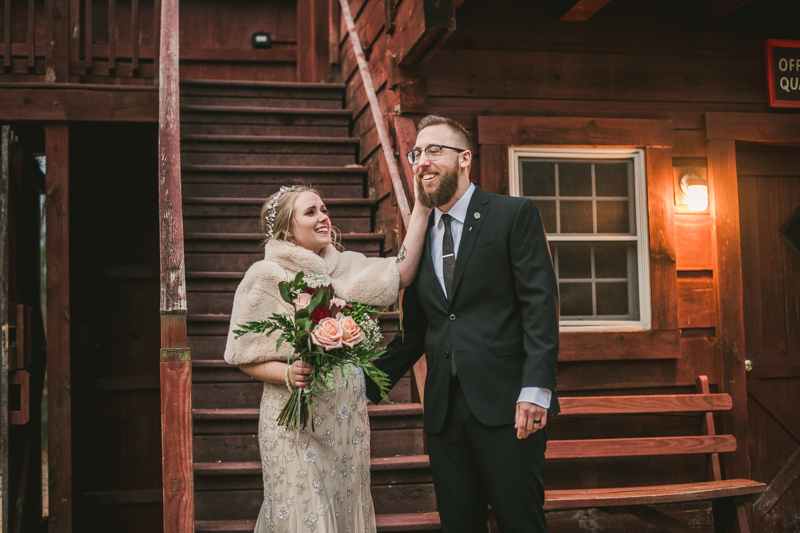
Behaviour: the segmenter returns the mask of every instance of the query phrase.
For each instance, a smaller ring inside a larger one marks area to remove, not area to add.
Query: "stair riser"
[[[236,95],[228,96],[201,94],[203,95],[191,95],[181,94],[180,105],[201,105],[250,107],[308,109],[342,109],[342,98],[331,98],[320,99],[284,97],[277,97],[273,95],[262,95],[258,94],[243,96]]]
[[[230,314],[233,305],[234,293],[238,282],[230,282],[233,280],[225,280],[225,284],[219,280],[208,280],[209,284],[194,283],[188,284],[188,294],[187,298],[188,312],[191,314]],[[386,323],[381,320],[381,328],[385,335],[394,333],[398,329],[398,325],[396,321],[390,321]],[[223,289],[218,292],[212,292],[205,290],[201,291],[195,290],[199,287],[206,289],[214,288]]]
[[[239,98],[262,98],[287,99],[301,101],[326,100],[335,101],[339,110],[342,105],[344,91],[338,87],[327,87],[323,85],[305,88],[290,88],[255,86],[219,86],[182,84],[180,89],[181,99],[185,97],[212,97],[216,99],[228,97]]]
[[[223,428],[221,423],[212,428],[210,421],[195,421],[198,430],[203,431],[210,429],[234,429],[238,430],[247,429],[251,431],[238,434],[195,434],[194,439],[194,462],[237,462],[260,461],[260,457],[257,439],[257,420],[241,421],[237,424],[231,423]],[[371,457],[393,457],[399,455],[419,455],[423,453],[423,446],[422,428],[417,429],[375,430],[371,431],[370,446]]]
[[[196,271],[245,271],[255,262],[264,258],[263,252],[257,253],[230,253],[208,252],[192,252],[187,250],[185,256],[186,269]],[[380,248],[375,241],[362,241],[352,244],[348,243],[347,249],[361,252],[368,256],[377,256],[380,252]]]
[[[252,490],[208,491],[197,491],[195,495],[195,520],[225,520],[246,519],[257,515],[261,508],[263,501],[263,490],[259,489]],[[432,483],[420,485],[401,485],[392,487],[380,486],[372,487],[373,504],[376,513],[398,513],[431,512],[436,511],[436,502]]]
[[[250,382],[195,382],[192,386],[192,407],[197,409],[259,408],[263,389],[263,383],[258,381]],[[401,378],[396,387],[389,394],[389,398],[396,403],[410,403],[410,393],[409,378]],[[267,338],[265,342],[271,342]]]
[[[182,187],[184,196],[223,197],[246,197],[262,199],[266,200],[269,196],[278,191],[280,186],[293,184],[300,182],[317,189],[325,200],[327,198],[364,197],[364,186],[362,182],[352,183],[345,182],[330,184],[327,179],[323,181],[314,175],[295,174],[283,174],[277,179],[273,178],[268,181],[263,177],[252,175],[235,174],[210,176],[203,176],[203,180],[195,181],[191,178],[184,176]]]
[[[318,142],[285,142],[263,141],[239,141],[205,140],[183,139],[181,143],[181,153],[185,157],[193,153],[204,153],[257,154],[284,154],[296,157],[307,157],[311,155],[343,155],[355,157],[357,145],[347,142],[336,143]],[[355,163],[354,159],[345,164]]]
[[[324,154],[302,153],[291,154],[249,153],[229,153],[227,149],[223,152],[181,152],[182,164],[193,165],[253,165],[276,166],[344,166],[355,163],[355,151],[345,154]]]
[[[238,111],[216,110],[212,111],[208,110],[198,111],[186,109],[181,111],[181,124],[191,125],[196,124],[215,124],[246,125],[308,127],[312,128],[321,126],[341,128],[347,130],[350,123],[350,114],[301,114],[276,111],[260,111],[246,110]],[[241,130],[236,131],[241,134]]]
[[[193,232],[224,233],[258,233],[262,231],[261,224],[258,213],[253,217],[242,218],[222,217],[184,218],[184,231],[188,233]],[[369,233],[371,229],[371,218],[368,212],[366,217],[337,217],[331,216],[332,225],[342,233]]]
[[[288,125],[255,123],[251,124],[239,124],[219,123],[214,121],[205,123],[181,123],[181,134],[205,134],[228,135],[258,135],[281,136],[334,137],[349,137],[348,125]]]

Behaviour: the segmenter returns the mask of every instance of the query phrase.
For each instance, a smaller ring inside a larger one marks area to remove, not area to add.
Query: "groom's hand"
[[[545,427],[547,422],[547,409],[537,405],[527,402],[517,402],[516,407],[515,427],[517,430],[517,435],[518,439],[523,439],[527,437],[531,434]]]

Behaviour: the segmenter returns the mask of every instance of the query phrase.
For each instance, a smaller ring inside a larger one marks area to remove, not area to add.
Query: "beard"
[[[457,169],[448,169],[439,173],[440,181],[436,189],[431,192],[427,192],[423,185],[421,176],[423,172],[419,172],[416,177],[416,183],[417,195],[421,204],[427,208],[439,207],[448,203],[454,196],[458,188],[458,180],[459,174]]]

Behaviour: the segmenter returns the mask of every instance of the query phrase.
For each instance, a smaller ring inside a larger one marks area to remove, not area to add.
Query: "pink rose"
[[[309,293],[301,293],[293,302],[296,310],[305,309],[309,307],[312,297]]]
[[[337,317],[343,308],[344,309],[348,304],[343,300],[339,298],[332,298],[330,301],[331,316]]]
[[[327,351],[343,347],[343,328],[340,322],[330,317],[321,320],[316,328],[312,331],[310,335],[313,343],[322,347]]]
[[[339,321],[343,330],[342,337],[342,343],[349,348],[355,347],[354,346],[364,340],[364,335],[359,325],[349,316],[340,316]]]

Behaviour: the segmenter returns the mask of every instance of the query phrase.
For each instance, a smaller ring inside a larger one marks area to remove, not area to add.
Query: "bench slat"
[[[735,436],[727,435],[711,436],[654,437],[648,438],[606,439],[566,440],[551,441],[547,442],[546,459],[562,459],[604,457],[619,457],[661,455],[671,455],[733,452],[736,448]]]
[[[680,412],[724,411],[732,409],[732,400],[729,394],[681,394],[679,395],[650,395],[628,396],[588,397],[567,397],[559,398],[561,412],[558,416],[601,414],[634,414]]]
[[[557,510],[593,507],[605,507],[635,505],[644,505],[679,502],[706,500],[725,497],[750,496],[761,493],[766,489],[765,484],[745,479],[728,480],[672,485],[622,488],[563,490],[549,490],[545,492],[545,510]]]

